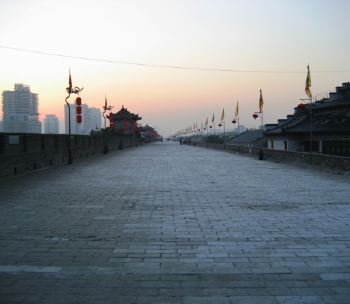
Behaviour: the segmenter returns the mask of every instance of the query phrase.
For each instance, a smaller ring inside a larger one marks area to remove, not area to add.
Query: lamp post
[[[68,147],[68,164],[72,164],[72,159],[71,140],[71,118],[70,103],[68,102],[68,98],[69,100],[71,94],[75,94],[79,95],[79,93],[83,90],[83,86],[82,88],[76,87],[73,88],[71,75],[69,70],[69,85],[66,89],[68,95],[65,99],[68,109],[68,132],[69,136]]]

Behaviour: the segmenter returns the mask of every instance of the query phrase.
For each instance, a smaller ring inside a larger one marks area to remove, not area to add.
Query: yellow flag
[[[212,123],[214,123],[214,112],[212,118]]]
[[[224,120],[225,113],[224,112],[224,107],[222,113],[221,118],[221,122],[225,121]]]
[[[259,110],[261,114],[263,111],[263,107],[264,103],[262,94],[262,90],[260,88],[260,92],[259,105]]]
[[[307,67],[307,75],[305,87],[305,92],[307,96],[311,98],[312,96],[311,89],[310,91],[311,83],[311,79],[309,65]]]
[[[238,101],[237,101],[235,113],[235,117],[237,118],[239,114],[239,105]]]

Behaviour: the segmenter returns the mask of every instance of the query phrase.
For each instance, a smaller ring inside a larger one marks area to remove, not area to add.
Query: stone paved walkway
[[[25,176],[0,182],[0,303],[171,303],[194,304],[198,303],[275,304],[350,303],[350,182],[349,178],[212,150],[169,143],[159,143],[83,161],[69,166],[38,172]]]

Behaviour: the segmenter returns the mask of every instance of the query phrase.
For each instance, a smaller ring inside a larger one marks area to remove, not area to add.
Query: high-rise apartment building
[[[102,115],[100,109],[96,108],[90,108],[91,116],[91,128],[94,130],[98,130],[102,128]]]
[[[44,128],[44,133],[47,134],[59,134],[59,121],[56,115],[47,114],[43,122]]]
[[[3,124],[3,131],[11,133],[41,133],[41,122],[39,121],[38,106],[38,95],[30,91],[30,87],[22,84],[15,84],[14,91],[3,91],[2,96]]]

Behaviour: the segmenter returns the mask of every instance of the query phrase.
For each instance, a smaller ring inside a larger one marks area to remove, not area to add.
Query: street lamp
[[[68,107],[68,130],[69,134],[68,149],[68,164],[72,164],[72,159],[71,140],[71,118],[70,103],[68,102],[68,98],[69,100],[71,94],[75,94],[79,95],[79,93],[83,90],[83,86],[82,88],[76,87],[73,88],[71,75],[69,70],[69,85],[66,89],[68,95],[65,99],[65,101]]]

